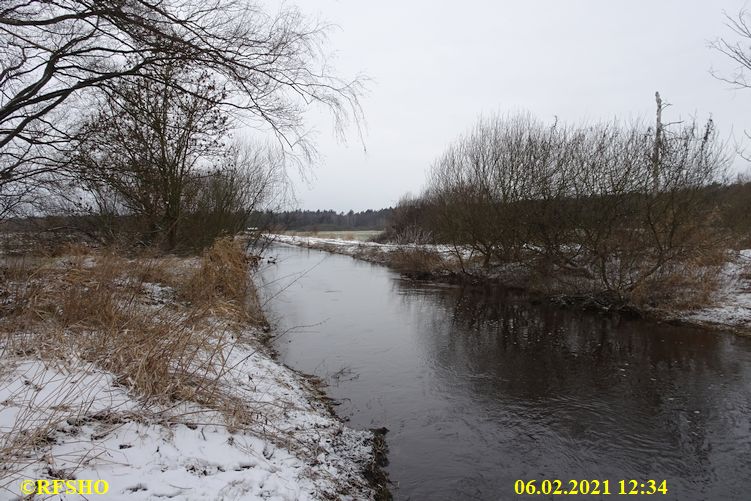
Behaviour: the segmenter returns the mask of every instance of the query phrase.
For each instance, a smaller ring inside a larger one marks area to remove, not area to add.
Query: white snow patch
[[[695,322],[745,329],[751,328],[751,249],[740,250],[736,259],[726,264],[721,274],[722,280],[722,285],[716,294],[714,306],[688,312],[682,315],[682,319]]]
[[[57,365],[29,359],[4,359],[0,376],[0,447],[6,447],[32,430],[44,430],[48,439],[26,448],[16,465],[0,465],[0,499],[19,499],[22,479],[66,478],[104,480],[110,484],[106,499],[177,499],[184,500],[217,499],[278,500],[371,499],[373,494],[360,473],[371,456],[371,433],[349,430],[311,397],[311,391],[301,377],[250,344],[237,344],[225,354],[230,368],[222,383],[252,408],[253,418],[237,430],[228,429],[220,412],[183,402],[171,408],[148,406],[136,400],[117,384],[115,377],[92,366],[71,360]],[[61,494],[59,499],[84,499],[75,495]]]
[[[275,242],[290,245],[326,250],[331,250],[336,249],[337,253],[349,255],[354,255],[367,249],[370,249],[386,253],[399,250],[420,249],[435,252],[447,256],[456,255],[457,249],[449,245],[421,244],[389,244],[332,238],[323,238],[308,236],[298,236],[279,234],[270,234],[266,236]],[[470,249],[458,249],[464,258],[470,257],[472,253]]]

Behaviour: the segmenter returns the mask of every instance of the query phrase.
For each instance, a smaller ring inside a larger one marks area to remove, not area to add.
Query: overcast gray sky
[[[722,11],[735,14],[749,2],[729,0],[503,0],[499,1],[465,0],[458,2],[415,0],[306,0],[298,3],[302,10],[339,26],[330,33],[330,49],[336,52],[332,64],[342,76],[366,73],[372,80],[362,103],[366,119],[365,152],[354,131],[350,131],[346,145],[337,141],[326,122],[314,118],[321,159],[308,183],[297,182],[298,205],[307,209],[359,210],[393,205],[404,192],[420,192],[427,168],[449,143],[469,128],[481,113],[529,111],[539,118],[551,122],[556,114],[564,122],[653,116],[655,90],[673,105],[666,113],[670,121],[695,115],[703,120],[712,115],[723,137],[741,139],[743,129],[751,129],[751,91],[738,91],[710,76],[710,70],[731,71],[734,67],[720,54],[708,48],[708,42],[719,36],[730,36]]]

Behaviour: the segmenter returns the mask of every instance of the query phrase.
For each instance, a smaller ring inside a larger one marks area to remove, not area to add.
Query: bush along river
[[[262,269],[268,309],[281,335],[273,342],[284,364],[319,377],[329,385],[325,390],[337,403],[336,412],[356,429],[387,428],[388,471],[395,500],[447,500],[550,499],[557,496],[546,495],[550,486],[570,491],[574,481],[598,481],[600,493],[583,499],[614,499],[623,487],[641,498],[687,500],[747,500],[751,491],[751,338],[566,309],[532,302],[524,294],[499,288],[450,286],[410,281],[384,267],[325,252],[278,245],[269,250],[277,262]],[[515,489],[534,479],[533,495],[518,495]],[[668,493],[644,494],[663,486]],[[610,496],[602,491],[607,479]],[[535,494],[544,483],[546,494]]]

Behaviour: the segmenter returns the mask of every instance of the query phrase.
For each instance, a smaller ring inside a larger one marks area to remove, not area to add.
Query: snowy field
[[[285,232],[285,235],[293,236],[312,237],[330,239],[341,239],[347,241],[367,241],[381,234],[383,231],[373,230],[353,230],[351,231],[289,231]]]
[[[438,253],[448,258],[455,254],[455,250],[452,246],[444,245],[416,244],[391,244],[363,241],[355,239],[333,238],[280,234],[271,234],[266,236],[276,242],[285,244],[318,249],[349,255],[355,255],[368,250],[385,253],[407,249],[423,249]],[[463,257],[469,257],[472,253],[468,250],[461,250]]]

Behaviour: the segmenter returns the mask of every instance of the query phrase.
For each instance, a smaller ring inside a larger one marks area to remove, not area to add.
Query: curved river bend
[[[355,428],[388,427],[389,471],[396,499],[445,500],[549,499],[545,496],[515,496],[513,483],[519,479],[609,479],[614,492],[619,479],[667,480],[668,494],[636,497],[683,500],[751,500],[751,338],[650,324],[532,304],[523,296],[502,290],[419,284],[404,280],[387,268],[324,252],[277,245],[271,251],[279,260],[262,271],[272,321],[276,317],[279,330],[293,329],[274,341],[282,361],[296,369],[317,375],[329,383],[328,394],[341,402],[337,412]]]

